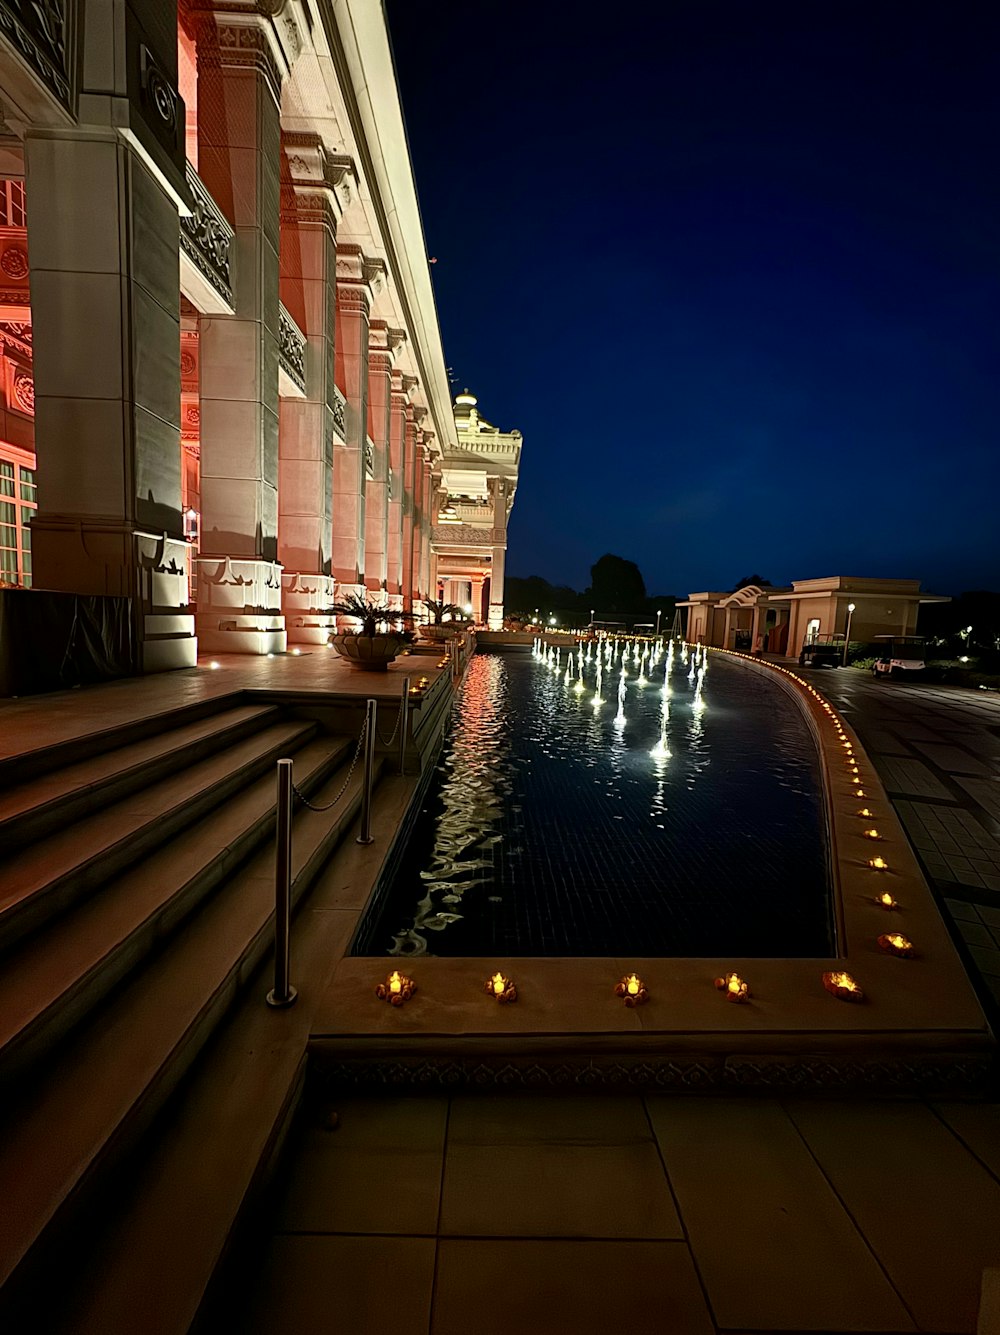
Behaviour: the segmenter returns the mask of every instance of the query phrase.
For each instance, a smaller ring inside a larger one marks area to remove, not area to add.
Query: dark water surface
[[[816,749],[804,719],[779,686],[724,659],[711,658],[701,680],[676,656],[665,700],[663,661],[648,670],[649,685],[637,684],[638,665],[627,661],[626,699],[618,706],[620,663],[603,672],[603,703],[595,710],[595,664],[585,664],[583,693],[554,669],[532,655],[478,653],[472,661],[422,813],[390,887],[368,915],[355,947],[355,954],[482,956],[825,956],[832,950],[824,820]]]

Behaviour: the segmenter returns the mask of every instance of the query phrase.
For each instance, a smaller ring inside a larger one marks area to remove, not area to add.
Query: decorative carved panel
[[[305,391],[305,338],[284,306],[279,304],[279,364],[304,394]]]
[[[232,277],[231,273],[233,230],[193,168],[187,163],[187,182],[195,202],[191,217],[180,217],[180,243],[184,252],[228,305],[233,308]]]

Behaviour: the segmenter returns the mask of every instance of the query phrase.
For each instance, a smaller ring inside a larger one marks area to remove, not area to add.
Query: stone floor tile
[[[984,925],[967,921],[960,921],[959,928],[961,935],[967,943],[993,948],[995,943],[989,931]]]
[[[990,1170],[996,1178],[1000,1181],[1000,1103],[970,1103],[955,1101],[943,1101],[933,1105],[935,1111],[949,1127]]]
[[[242,1335],[387,1335],[426,1335],[429,1326],[436,1244],[432,1239],[278,1235],[271,1244]]]
[[[982,1269],[1000,1263],[1000,1230],[983,1224],[1000,1216],[1000,1185],[929,1109],[921,1104],[796,1101],[784,1106],[922,1330],[974,1332]]]
[[[448,1143],[476,1145],[556,1143],[621,1145],[633,1141],[653,1143],[641,1096],[572,1095],[548,1099],[530,1095],[490,1097],[474,1095],[453,1097],[448,1129]]]
[[[987,975],[1000,976],[1000,951],[994,948],[987,948],[970,944],[968,949],[971,956],[980,970]]]
[[[640,1098],[597,1098],[507,1099],[456,1098],[453,1103],[446,1150],[440,1226],[441,1235],[590,1238],[681,1238],[682,1230]]]
[[[776,1102],[729,1099],[681,1099],[655,1096],[646,1100],[698,1268],[719,1327],[773,1331],[911,1331],[915,1327],[905,1307],[783,1109]]]
[[[947,897],[944,902],[953,919],[970,922],[979,922],[979,915],[976,905],[963,901]],[[996,912],[1000,918],[1000,911]]]
[[[349,1099],[340,1107],[338,1129],[329,1131],[309,1127],[300,1138],[290,1168],[287,1188],[279,1210],[277,1227],[285,1232],[435,1234],[437,1224],[447,1111],[447,1098],[421,1098]]]
[[[442,1239],[439,1249],[431,1335],[637,1335],[713,1335],[714,1326],[687,1247],[683,1242],[483,1241]]]
[[[555,1144],[482,1146],[449,1145],[446,1156],[440,1226],[442,1235],[589,1238],[681,1238],[682,1230],[654,1143],[645,1144],[572,1146]]]

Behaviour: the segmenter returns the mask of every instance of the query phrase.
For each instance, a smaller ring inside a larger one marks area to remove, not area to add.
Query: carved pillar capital
[[[330,153],[324,146],[321,136],[312,133],[283,131],[282,136],[282,222],[325,224],[333,236],[356,187],[356,169],[351,156]]]
[[[273,17],[249,3],[233,9],[214,10],[191,7],[188,13],[196,34],[199,68],[250,69],[261,75],[276,104],[280,109],[282,81],[291,69],[286,52],[278,35]]]

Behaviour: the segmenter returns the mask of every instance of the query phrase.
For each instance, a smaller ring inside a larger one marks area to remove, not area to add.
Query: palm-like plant
[[[361,622],[361,629],[355,633],[364,636],[374,636],[380,633],[393,633],[397,630],[396,622],[400,627],[414,620],[412,613],[393,609],[366,596],[355,594],[350,594],[330,605],[327,611],[340,616],[346,616]]]
[[[431,624],[440,626],[443,622],[446,615],[455,620],[465,620],[465,614],[463,608],[457,604],[441,600],[427,599],[425,605],[431,619]]]

